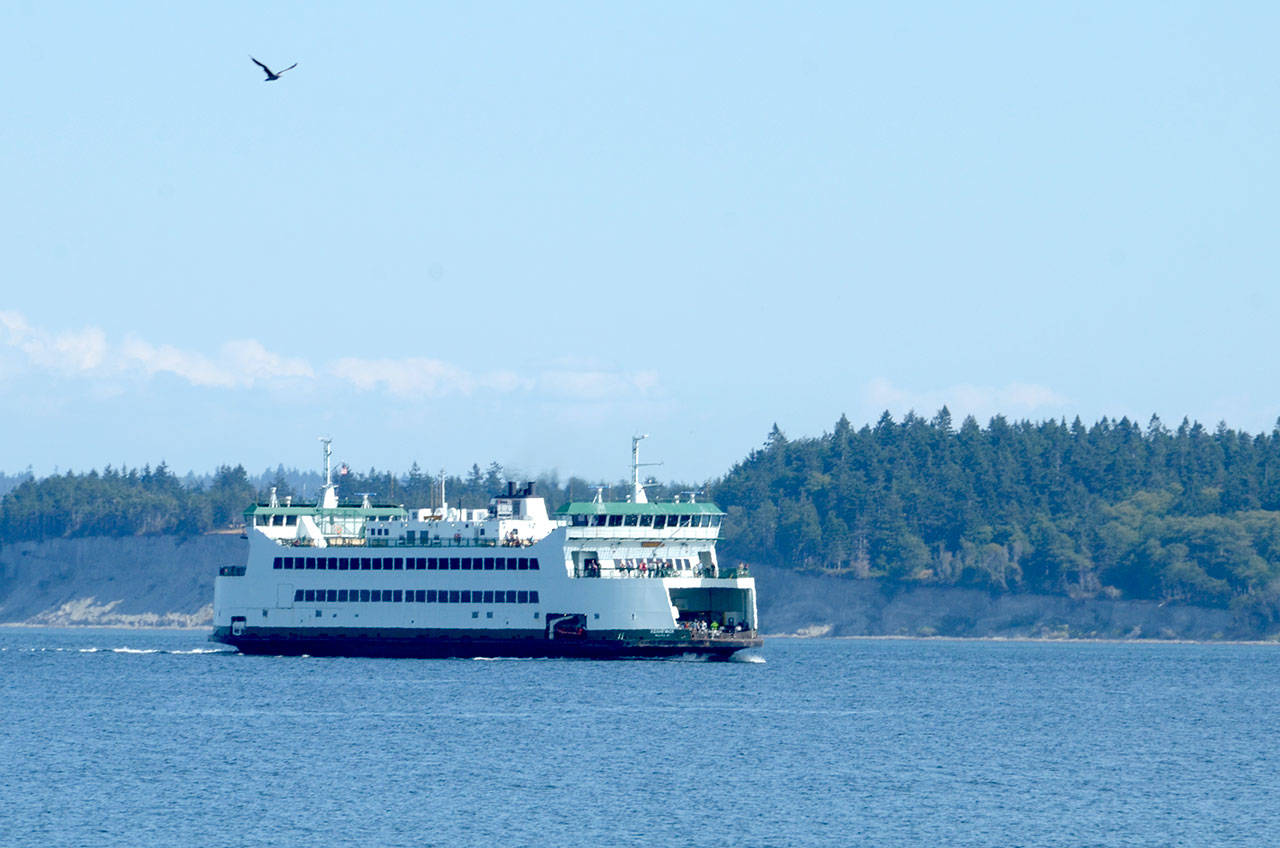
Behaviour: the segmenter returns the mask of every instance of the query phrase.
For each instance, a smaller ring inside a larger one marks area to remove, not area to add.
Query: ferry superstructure
[[[325,441],[325,483],[318,503],[297,505],[274,497],[244,512],[249,548],[246,564],[221,568],[215,583],[213,639],[246,653],[415,657],[661,657],[692,654],[721,659],[760,645],[754,580],[741,569],[722,568],[714,551],[724,513],[713,504],[695,501],[649,502],[639,478],[638,437],[633,440],[633,491],[629,502],[572,502],[551,516],[533,484],[509,484],[484,510],[449,507],[407,509],[402,506],[340,505],[330,471],[330,445]]]

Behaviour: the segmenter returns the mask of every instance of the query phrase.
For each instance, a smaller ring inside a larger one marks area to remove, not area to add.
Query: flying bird
[[[293,68],[297,67],[297,62],[278,72],[274,72],[267,66],[255,58],[251,56],[251,60],[263,70],[266,75],[265,81],[271,81],[278,80],[282,74]]]

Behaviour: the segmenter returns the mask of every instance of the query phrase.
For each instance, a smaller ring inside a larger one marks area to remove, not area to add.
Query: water
[[[499,660],[362,660],[239,656],[207,643],[201,632],[0,629],[0,845],[399,846],[443,845],[901,846],[1280,845],[1277,698],[1280,693],[1280,647],[1247,645],[772,640],[754,662]]]

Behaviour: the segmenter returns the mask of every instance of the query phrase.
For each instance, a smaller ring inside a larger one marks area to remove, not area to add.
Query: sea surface
[[[470,846],[1073,846],[1270,846],[1280,844],[1280,645],[900,640],[772,640],[748,661],[393,660],[247,657],[207,642],[202,632],[0,628],[0,846]]]

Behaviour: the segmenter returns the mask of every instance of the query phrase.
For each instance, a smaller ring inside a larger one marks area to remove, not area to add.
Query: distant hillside
[[[879,579],[904,586],[960,586],[988,591],[1176,602],[1229,609],[1264,631],[1280,621],[1280,430],[1256,436],[1219,426],[1213,433],[1187,420],[1171,431],[1154,416],[1145,429],[1126,419],[1085,426],[1079,421],[1010,422],[997,415],[985,428],[969,417],[956,429],[945,407],[931,421],[912,415],[897,423],[886,412],[875,425],[855,430],[845,417],[821,437],[790,440],[775,427],[765,444],[710,487],[713,497],[729,513],[724,530],[723,558],[771,565],[781,569]]]

